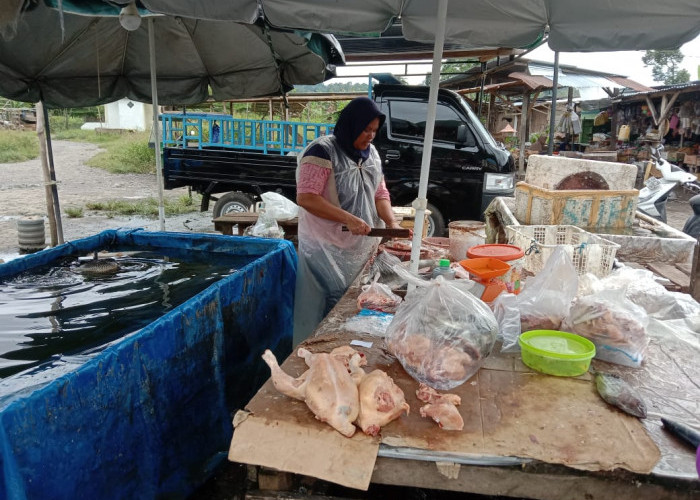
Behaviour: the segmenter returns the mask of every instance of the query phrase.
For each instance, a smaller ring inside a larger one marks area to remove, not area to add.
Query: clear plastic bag
[[[596,359],[627,366],[636,367],[641,365],[649,340],[647,333],[648,317],[644,310],[625,297],[626,289],[606,290],[590,295],[579,296],[573,302],[567,316],[562,323],[562,330],[583,336],[592,341],[596,347]]]
[[[445,280],[441,277],[426,282],[412,276],[411,283],[416,285],[398,309],[386,333],[386,340],[389,350],[399,361],[407,372],[416,380],[439,390],[449,390],[463,383],[476,373],[492,350],[496,337],[498,325],[492,312],[487,305],[466,290],[474,283],[469,282],[464,285],[454,280]]]
[[[604,290],[610,290],[625,289],[625,295],[630,301],[644,309],[648,315],[660,320],[668,320],[692,318],[700,315],[700,304],[688,294],[670,291],[656,281],[652,272],[644,269],[636,269],[628,267],[623,267],[614,271],[603,279],[592,276],[584,275],[582,280],[586,286],[579,286],[579,295],[586,295],[598,293]]]
[[[388,286],[391,290],[395,290],[404,286],[407,282],[405,277],[399,276],[395,271],[394,266],[401,266],[401,260],[397,257],[385,251],[381,251],[374,257],[372,259],[370,263],[368,276],[373,277],[379,274],[379,281]]]
[[[519,352],[518,338],[522,332],[539,329],[558,330],[578,290],[578,275],[570,258],[563,247],[556,247],[542,269],[535,277],[527,279],[521,293],[512,298],[512,294],[501,294],[495,300],[493,306],[498,318],[499,326],[499,337],[503,342],[501,352]]]
[[[284,232],[278,224],[275,218],[269,215],[266,208],[259,214],[258,219],[254,225],[250,226],[245,230],[244,235],[265,238],[276,238],[280,239],[284,238]]]
[[[298,206],[292,201],[280,194],[275,192],[266,192],[261,195],[261,197],[265,205],[266,213],[271,217],[278,221],[283,221],[292,219],[298,216]]]
[[[384,337],[387,329],[393,319],[393,314],[366,309],[362,309],[358,314],[347,319],[344,325],[345,329],[353,332],[366,333],[380,337]]]
[[[392,292],[390,288],[386,285],[378,282],[380,275],[377,274],[371,284],[362,286],[362,291],[359,295],[357,301],[358,310],[368,309],[390,313],[395,313],[401,302],[402,298]]]

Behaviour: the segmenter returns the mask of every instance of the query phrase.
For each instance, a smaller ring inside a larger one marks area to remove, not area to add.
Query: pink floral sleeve
[[[297,184],[297,194],[307,193],[321,195],[323,195],[331,170],[311,163],[302,163],[299,173],[299,178]]]

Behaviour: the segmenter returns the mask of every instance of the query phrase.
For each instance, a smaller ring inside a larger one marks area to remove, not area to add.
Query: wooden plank
[[[547,500],[586,500],[596,498],[614,498],[620,500],[654,500],[662,498],[672,500],[697,498],[699,491],[698,482],[691,479],[680,483],[640,481],[637,476],[618,470],[608,475],[592,476],[569,468],[567,473],[539,464],[515,468],[457,465],[457,473],[449,476],[441,473],[435,462],[408,460],[380,457],[377,461],[372,479],[373,483],[465,492],[480,494]]]
[[[681,288],[681,290],[687,293],[690,287],[690,277],[672,265],[661,263],[650,263],[647,267],[654,272],[668,279]]]

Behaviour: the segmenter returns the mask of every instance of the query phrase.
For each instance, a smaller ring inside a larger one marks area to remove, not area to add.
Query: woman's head
[[[370,144],[374,136],[385,120],[385,116],[371,99],[364,97],[360,97],[352,100],[341,112],[334,129],[334,134],[344,151],[354,159],[365,158],[369,156]]]

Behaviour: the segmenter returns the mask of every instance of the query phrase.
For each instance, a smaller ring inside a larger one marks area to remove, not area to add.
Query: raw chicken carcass
[[[367,435],[376,436],[382,427],[399,417],[404,410],[408,414],[410,410],[410,406],[406,403],[403,391],[396,385],[386,372],[379,370],[374,370],[362,378],[359,387],[360,411],[356,422]]]
[[[444,430],[462,430],[464,425],[463,420],[455,405],[461,405],[461,399],[458,395],[452,394],[442,394],[424,384],[420,384],[419,388],[416,392],[417,399],[429,403],[420,408],[420,414],[422,418],[431,417]]]
[[[345,436],[351,437],[356,429],[353,423],[358,417],[360,407],[357,383],[363,372],[359,367],[362,359],[358,352],[352,355],[346,368],[342,360],[327,353],[313,353],[303,348],[298,350],[298,355],[306,360],[309,369],[296,379],[281,370],[274,355],[270,350],[266,350],[262,357],[270,368],[273,384],[278,391],[290,397],[304,401],[319,421],[326,422]]]

